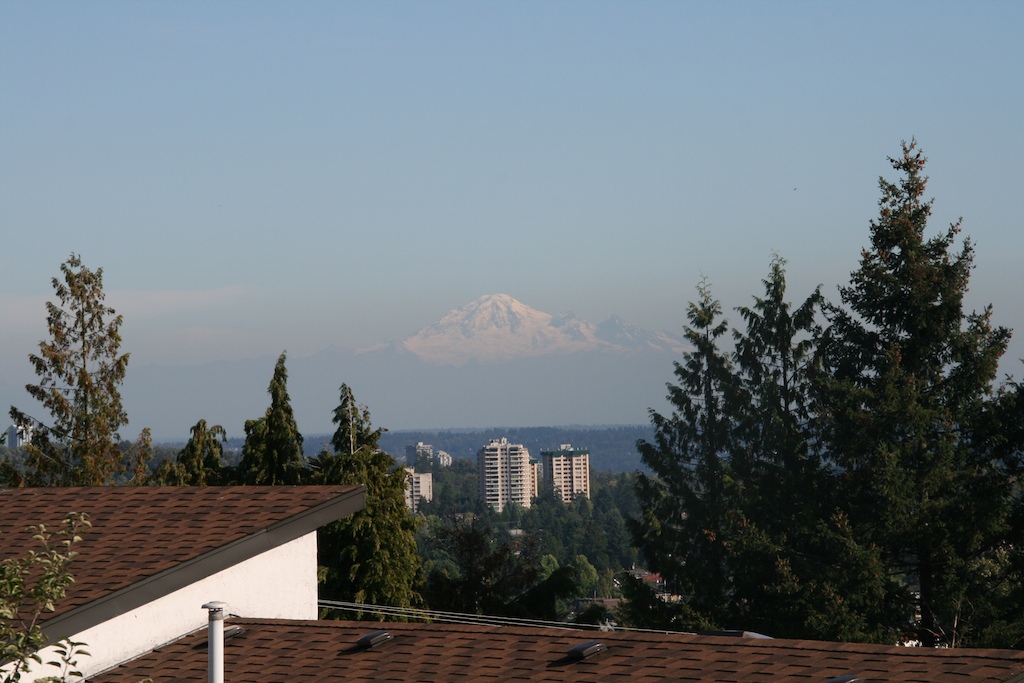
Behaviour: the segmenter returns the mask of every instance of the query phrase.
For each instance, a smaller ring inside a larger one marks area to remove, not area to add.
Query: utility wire
[[[398,607],[341,601],[319,600],[318,607],[346,612],[366,612],[387,617],[396,617],[427,622],[498,626],[516,626],[562,630],[574,630],[625,631],[643,633],[675,633],[668,630],[628,628],[619,626],[558,622],[543,620],[420,609],[408,607]]]
[[[509,626],[524,626],[563,629],[582,628],[599,628],[589,624],[570,624],[559,622],[487,615],[396,607],[340,601],[320,600],[317,606],[349,612],[367,612],[381,615],[436,622]]]

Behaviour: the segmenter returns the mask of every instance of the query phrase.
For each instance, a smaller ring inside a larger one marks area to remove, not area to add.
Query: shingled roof
[[[59,639],[147,602],[155,595],[167,593],[303,535],[364,507],[365,486],[305,486],[283,487],[238,486],[234,487],[134,487],[0,488],[0,559],[21,554],[37,545],[25,530],[30,525],[44,524],[55,531],[63,517],[71,511],[88,513],[92,526],[78,546],[72,570],[76,580],[53,614],[47,614],[44,627],[50,639]]]
[[[811,641],[629,632],[607,632],[480,625],[259,620],[231,620],[228,625],[244,627],[242,635],[228,639],[225,645],[225,680],[254,683],[370,680],[379,681],[545,681],[563,683],[618,680],[639,683],[661,681],[822,683],[847,674],[877,683],[915,682],[1010,683],[1024,682],[1024,652],[1001,650],[947,650]],[[94,683],[142,680],[207,681],[206,630],[202,630],[92,679]],[[566,654],[572,647],[595,639],[607,648],[589,659],[576,660]],[[357,646],[358,638],[383,627],[394,638],[370,649]]]

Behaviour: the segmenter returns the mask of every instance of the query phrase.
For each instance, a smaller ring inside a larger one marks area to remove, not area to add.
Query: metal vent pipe
[[[225,611],[228,606],[226,602],[213,601],[205,604],[201,607],[208,610],[209,617],[208,628],[208,683],[224,683],[224,627]]]

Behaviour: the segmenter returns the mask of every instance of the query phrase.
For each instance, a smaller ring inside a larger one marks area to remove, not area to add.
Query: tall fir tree
[[[892,640],[898,630],[887,607],[887,599],[899,588],[881,568],[876,547],[859,545],[835,495],[835,472],[825,462],[815,425],[815,381],[819,373],[814,343],[823,298],[818,287],[803,303],[794,307],[786,299],[785,260],[776,255],[772,260],[763,295],[754,298],[754,306],[737,308],[746,328],[733,330],[737,390],[729,407],[735,424],[729,457],[733,482],[732,523],[728,531],[732,588],[729,599],[731,623],[779,636],[839,640]]]
[[[889,160],[901,177],[893,183],[881,177],[880,217],[871,222],[871,239],[848,285],[840,288],[842,305],[828,307],[829,325],[820,341],[825,373],[821,408],[829,455],[844,472],[844,488],[850,519],[863,542],[883,547],[889,571],[904,578],[915,596],[903,610],[909,623],[917,612],[916,635],[923,644],[968,644],[979,627],[975,615],[984,613],[965,596],[981,596],[991,558],[1005,546],[1012,478],[1003,461],[990,457],[982,430],[992,409],[997,365],[1011,335],[1007,329],[991,325],[991,308],[969,313],[964,310],[964,297],[973,266],[974,247],[968,239],[956,250],[960,221],[932,237],[925,235],[933,201],[926,199],[925,158],[913,142],[903,144],[901,157]]]
[[[25,390],[50,413],[50,421],[39,420],[12,406],[9,414],[16,424],[38,426],[32,442],[26,446],[26,470],[22,473],[7,471],[8,476],[23,477],[22,482],[32,486],[103,485],[124,482],[145,471],[145,459],[149,452],[146,431],[134,448],[121,448],[119,430],[129,422],[122,404],[120,390],[127,370],[129,354],[120,352],[122,317],[105,304],[102,268],[91,270],[84,265],[78,255],[73,255],[60,267],[62,276],[53,278],[52,283],[57,300],[46,304],[49,339],[39,342],[39,354],[30,354],[29,359],[39,379],[38,384],[28,384]]]
[[[368,408],[357,403],[350,387],[344,383],[340,389],[340,400],[333,417],[336,430],[332,439],[333,452],[324,448],[313,464],[313,481],[320,484],[343,485],[363,484],[367,487],[366,506],[355,514],[322,528],[319,535],[322,595],[329,599],[408,608],[422,603],[417,587],[421,577],[421,564],[414,536],[418,523],[405,506],[407,473],[391,456],[380,449],[379,441],[384,429],[372,427]]]
[[[287,390],[286,353],[282,353],[278,360],[268,389],[271,399],[271,404],[262,418],[246,421],[244,427],[246,435],[242,458],[239,464],[239,483],[254,485],[292,485],[302,483],[307,478],[306,461],[303,451],[303,438],[297,427]]]
[[[764,283],[764,296],[754,298],[754,306],[738,308],[746,329],[734,329],[735,350],[728,354],[718,346],[727,329],[718,304],[702,284],[698,301],[690,306],[690,325],[685,332],[693,348],[675,368],[679,385],[670,385],[671,419],[652,411],[656,442],[639,444],[641,455],[656,476],[639,475],[638,498],[644,511],[635,536],[652,569],[661,574],[670,593],[681,596],[679,603],[667,604],[654,598],[642,582],[628,581],[625,589],[637,607],[623,613],[637,626],[756,629],[776,636],[855,640],[895,638],[886,604],[896,586],[880,568],[877,548],[859,545],[833,491],[834,473],[824,464],[814,425],[814,381],[817,375],[813,336],[822,300],[819,289],[795,308],[786,301],[785,261],[776,255]]]
[[[727,457],[735,429],[726,408],[736,388],[731,359],[719,348],[720,340],[728,330],[719,301],[713,298],[708,282],[699,284],[697,302],[689,304],[685,336],[694,349],[686,353],[682,363],[675,362],[675,375],[679,384],[668,384],[668,399],[674,411],[667,417],[651,409],[654,442],[638,441],[639,453],[654,475],[638,474],[637,495],[642,507],[641,518],[633,524],[634,541],[642,549],[650,569],[660,573],[672,593],[684,596],[675,615],[660,618],[682,628],[715,628],[725,619],[729,582],[724,531],[727,525],[729,468]]]

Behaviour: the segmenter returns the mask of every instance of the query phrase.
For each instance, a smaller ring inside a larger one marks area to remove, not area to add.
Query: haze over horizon
[[[28,404],[23,385],[34,379],[27,357],[46,336],[45,305],[61,263],[76,252],[90,268],[103,267],[107,302],[125,317],[123,350],[132,353],[128,382],[141,370],[273,357],[286,349],[291,358],[403,339],[482,295],[503,292],[542,311],[601,322],[616,314],[632,324],[679,335],[697,283],[706,276],[727,312],[758,295],[773,251],[788,259],[790,299],[802,299],[820,282],[830,300],[855,267],[877,209],[879,176],[895,177],[885,157],[898,155],[900,141],[916,138],[929,160],[932,235],[963,216],[963,232],[977,247],[968,307],[994,306],[994,322],[1016,330],[1003,370],[1022,377],[1024,307],[1019,271],[1024,239],[1017,199],[1024,174],[1024,90],[1018,86],[1024,62],[1024,3],[765,3],[341,3],[312,1],[291,3],[0,3],[0,220],[5,236],[0,259],[0,406]],[[262,406],[272,366],[254,378]],[[654,396],[672,376],[668,364]],[[375,417],[389,408],[367,401]],[[161,386],[136,389],[154,396]]]

